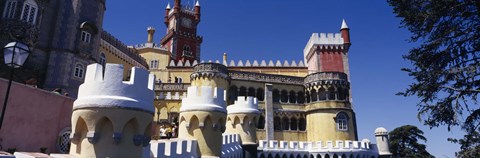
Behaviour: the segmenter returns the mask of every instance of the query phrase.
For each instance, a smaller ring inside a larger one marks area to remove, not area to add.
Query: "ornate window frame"
[[[10,19],[15,18],[17,8],[18,0],[7,0],[5,3],[5,5],[2,16],[3,18]]]
[[[21,14],[20,19],[20,20],[24,21],[28,23],[35,24],[37,17],[39,7],[35,1],[36,0],[26,0],[23,5]]]
[[[340,113],[337,113],[334,119],[335,119],[336,127],[338,131],[348,131],[349,129],[349,118],[347,114],[348,113],[342,112],[338,112]]]

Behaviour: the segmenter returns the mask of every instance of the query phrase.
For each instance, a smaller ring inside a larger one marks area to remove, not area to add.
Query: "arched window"
[[[5,6],[3,14],[3,16],[1,17],[10,19],[12,18],[15,18],[16,13],[17,3],[18,3],[17,0],[7,0],[5,4]]]
[[[81,78],[83,78],[84,70],[84,66],[81,64],[76,64],[74,73],[74,77]]]
[[[277,116],[275,116],[274,119],[274,130],[282,130],[281,123],[281,118]]]
[[[265,117],[262,115],[261,114],[258,121],[258,125],[257,128],[260,129],[264,129],[265,127]]]
[[[81,40],[86,43],[90,43],[91,39],[91,33],[87,31],[82,31],[81,34]]]
[[[305,96],[303,92],[301,91],[300,90],[297,94],[297,103],[301,104],[305,103]]]
[[[282,129],[285,130],[289,130],[290,128],[289,121],[288,117],[283,117],[282,120]]]
[[[310,98],[311,100],[310,94],[307,90],[305,97],[307,103],[310,103]]]
[[[323,87],[319,89],[319,95],[318,93],[319,99],[320,100],[326,100],[326,96],[325,87],[324,89]]]
[[[305,131],[306,129],[306,122],[305,118],[300,118],[299,121],[299,130],[301,131]]]
[[[341,131],[347,131],[348,129],[348,117],[346,113],[342,112],[340,112],[340,114],[339,112],[335,118],[337,126],[337,129]]]
[[[317,101],[318,98],[316,97],[318,97],[317,92],[315,89],[312,89],[311,92],[310,96],[311,94],[311,101],[313,102]]]
[[[248,89],[248,96],[252,96],[255,97],[255,88],[251,87]]]
[[[36,20],[38,9],[37,2],[36,4],[35,0],[28,0],[24,3],[21,15],[21,20],[29,23],[34,24]]]
[[[295,117],[292,117],[290,120],[290,130],[297,130],[298,129],[298,125],[297,120]]]
[[[259,88],[258,87],[256,96],[259,101],[264,101],[264,90],[261,88]]]
[[[192,57],[193,57],[193,56],[190,50],[190,46],[188,45],[184,45],[183,48],[183,53],[182,51],[183,55],[183,56]]]
[[[289,103],[297,103],[297,97],[295,92],[294,91],[290,91],[289,94]]]
[[[105,53],[102,52],[100,55],[99,62],[101,65],[105,66],[106,62],[106,57]]]
[[[272,95],[273,101],[274,103],[278,103],[280,100],[280,92],[276,89],[274,89],[272,93],[273,97]]]
[[[238,94],[238,90],[236,86],[231,86],[229,89],[228,93],[229,99],[229,104],[233,104],[234,102],[237,98]]]
[[[328,93],[327,97],[328,95],[328,100],[336,100],[335,93],[335,88],[333,87],[329,87],[328,89]]]
[[[244,86],[240,87],[239,95],[237,96],[245,96],[243,97],[247,96],[247,91],[246,87],[242,87]]]
[[[283,103],[287,103],[288,101],[288,92],[286,90],[282,90],[281,95],[281,102]]]
[[[337,92],[338,100],[345,100],[345,89],[343,88],[338,88]]]

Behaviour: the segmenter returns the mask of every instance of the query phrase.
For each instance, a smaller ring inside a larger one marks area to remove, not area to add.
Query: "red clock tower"
[[[197,35],[197,26],[200,21],[200,5],[198,1],[196,3],[194,7],[186,7],[181,5],[181,0],[175,0],[174,3],[173,10],[170,6],[170,4],[166,7],[164,20],[167,27],[166,36],[159,42],[164,46],[171,52],[171,59],[177,61],[188,61],[192,62],[200,59],[200,45],[202,42],[202,37]]]

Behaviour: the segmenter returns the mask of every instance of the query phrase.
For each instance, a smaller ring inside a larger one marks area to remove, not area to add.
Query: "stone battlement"
[[[149,74],[147,70],[141,69],[134,66],[131,70],[131,74],[130,81],[122,81],[123,77],[123,65],[117,64],[106,64],[105,73],[103,73],[103,66],[99,64],[92,64],[87,67],[84,83],[79,88],[79,92],[77,100],[74,103],[73,109],[96,107],[105,108],[103,107],[127,108],[140,110],[152,113],[154,112],[154,108],[152,104],[152,100],[154,97],[154,82],[155,78],[153,74]]]
[[[217,63],[222,64],[228,67],[297,67],[301,68],[305,67],[305,65],[303,61],[298,61],[298,62],[293,60],[290,62],[286,60],[285,59],[282,63],[279,59],[274,62],[273,60],[268,60],[270,61],[262,60],[261,61],[253,60],[254,61],[246,60],[247,61],[239,60],[237,61],[231,60],[228,64],[227,61],[220,62],[219,60],[212,61],[212,60],[205,61],[203,60],[199,62],[197,61],[189,62],[191,61],[186,61],[184,62],[180,61],[176,62],[172,60],[169,64],[168,66],[171,67],[191,67],[196,65],[199,63]]]
[[[196,140],[177,139],[173,139],[167,140],[163,139],[165,140],[154,140],[150,142],[150,149],[154,158],[159,158],[166,157],[175,158],[194,157],[198,157],[198,153],[197,148],[198,150],[198,144]]]
[[[310,51],[311,48],[315,45],[319,45],[325,48],[330,49],[343,49],[344,47],[344,40],[341,35],[340,33],[317,33],[313,33],[310,38],[305,48],[304,49],[304,56],[306,57]]]
[[[237,100],[234,103],[234,104],[227,107],[228,114],[243,113],[256,113],[256,114],[260,113],[258,109],[258,102],[257,98],[249,96],[245,98],[244,96],[238,96]]]
[[[224,158],[234,158],[243,157],[243,150],[241,145],[240,138],[239,134],[222,134],[223,139],[222,144],[222,148],[221,153],[222,151],[221,157]]]
[[[266,151],[269,150],[286,150],[290,151],[292,150],[301,151],[316,152],[320,152],[324,151],[326,152],[345,151],[364,150],[362,151],[370,150],[370,143],[368,140],[358,141],[352,141],[348,140],[344,141],[343,140],[331,141],[322,142],[323,141],[313,142],[282,141],[270,140],[271,141],[264,140],[260,140],[258,149]]]
[[[226,102],[225,104],[226,98],[226,92],[224,89],[217,87],[219,88],[213,88],[209,86],[203,86],[199,87],[195,86],[190,86],[192,87],[188,87],[187,93],[187,97],[185,97],[182,101],[182,105],[180,109],[181,112],[192,111],[216,111],[226,113]]]

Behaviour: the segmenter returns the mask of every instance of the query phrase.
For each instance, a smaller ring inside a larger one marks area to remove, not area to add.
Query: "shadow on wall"
[[[41,148],[45,150],[46,147],[46,153],[59,152],[59,137],[62,132],[69,131],[71,124],[71,116],[74,99],[61,95],[29,86],[13,82],[12,85],[2,126],[0,130],[1,150],[5,151],[9,149],[16,149],[16,151],[40,152]],[[0,78],[0,103],[3,103],[5,98],[8,81]]]

